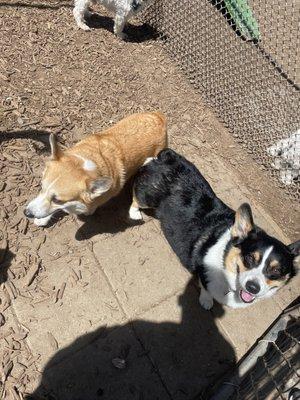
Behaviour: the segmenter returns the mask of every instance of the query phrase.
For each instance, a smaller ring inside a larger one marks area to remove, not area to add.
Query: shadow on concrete
[[[107,233],[114,234],[125,231],[127,229],[135,225],[139,225],[143,224],[143,221],[131,221],[128,216],[129,210],[132,200],[132,189],[133,179],[127,182],[120,194],[112,199],[101,207],[97,209],[93,215],[85,217],[86,216],[79,216],[79,219],[85,223],[77,230],[75,237],[79,241],[90,239],[94,236]]]
[[[149,320],[136,319],[123,325],[109,327],[103,326],[88,334],[81,336],[69,346],[59,351],[48,363],[43,371],[40,386],[26,399],[67,400],[129,400],[206,399],[206,391],[214,381],[235,364],[235,354],[232,347],[219,331],[214,319],[216,315],[220,317],[224,312],[220,306],[214,314],[200,308],[198,301],[198,293],[195,287],[195,283],[192,279],[178,299],[183,312],[179,323],[169,321],[157,323]],[[165,303],[163,302],[159,306],[160,310]]]
[[[7,272],[11,264],[12,259],[14,258],[14,254],[6,247],[7,248],[1,248],[0,251],[0,285],[5,282],[6,282],[8,278],[8,274]]]

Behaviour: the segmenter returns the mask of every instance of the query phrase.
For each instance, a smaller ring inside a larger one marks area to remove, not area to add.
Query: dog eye
[[[276,280],[280,278],[281,276],[281,271],[280,267],[271,267],[273,268],[269,268],[268,275],[270,279],[272,279]]]
[[[278,267],[273,267],[271,270],[271,274],[276,276],[280,275],[280,268]]]
[[[254,258],[252,254],[246,254],[244,258],[246,263],[249,264],[253,264],[254,262]]]
[[[64,201],[60,200],[54,195],[52,198],[52,202],[58,205],[64,204]]]

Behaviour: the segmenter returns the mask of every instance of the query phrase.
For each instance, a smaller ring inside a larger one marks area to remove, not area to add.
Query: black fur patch
[[[141,6],[141,4],[139,0],[132,0],[131,7],[134,11],[137,11]]]

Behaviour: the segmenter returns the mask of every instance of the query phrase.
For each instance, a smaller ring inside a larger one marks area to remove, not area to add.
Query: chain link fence
[[[296,305],[283,313],[265,335],[259,339],[257,343],[252,350],[236,368],[223,382],[213,389],[213,394],[207,397],[211,400],[273,400],[277,399],[286,400],[300,400],[300,301],[300,297]]]
[[[142,19],[157,30],[167,49],[180,67],[238,141],[281,187],[285,189],[289,196],[297,202],[300,198],[300,95],[299,86],[300,80],[299,59],[300,37],[300,2],[296,0],[163,0],[156,0],[142,13]]]

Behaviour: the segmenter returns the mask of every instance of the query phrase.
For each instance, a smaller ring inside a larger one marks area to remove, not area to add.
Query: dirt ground
[[[268,183],[263,173],[234,141],[203,104],[200,97],[186,81],[147,29],[132,25],[128,32],[133,40],[125,44],[111,34],[112,22],[100,7],[101,17],[91,20],[95,29],[89,33],[78,31],[73,21],[71,1],[28,1],[0,0],[0,97],[0,166],[2,178],[0,184],[0,250],[1,273],[0,310],[0,399],[23,399],[26,393],[49,399],[192,399],[204,393],[205,389],[241,357],[286,305],[294,298],[296,289],[292,286],[260,307],[244,312],[232,312],[219,307],[208,313],[200,310],[197,299],[198,289],[172,253],[161,234],[158,222],[147,216],[143,225],[129,225],[126,219],[130,195],[126,192],[84,222],[71,217],[58,217],[53,225],[44,229],[33,226],[23,215],[24,204],[38,192],[44,160],[49,153],[48,136],[50,132],[58,133],[62,145],[69,146],[92,131],[98,131],[132,112],[160,109],[168,118],[170,145],[196,163],[220,196],[234,208],[247,199],[252,205],[258,222],[270,232],[285,241],[299,237],[299,222],[295,218],[299,209]]]

